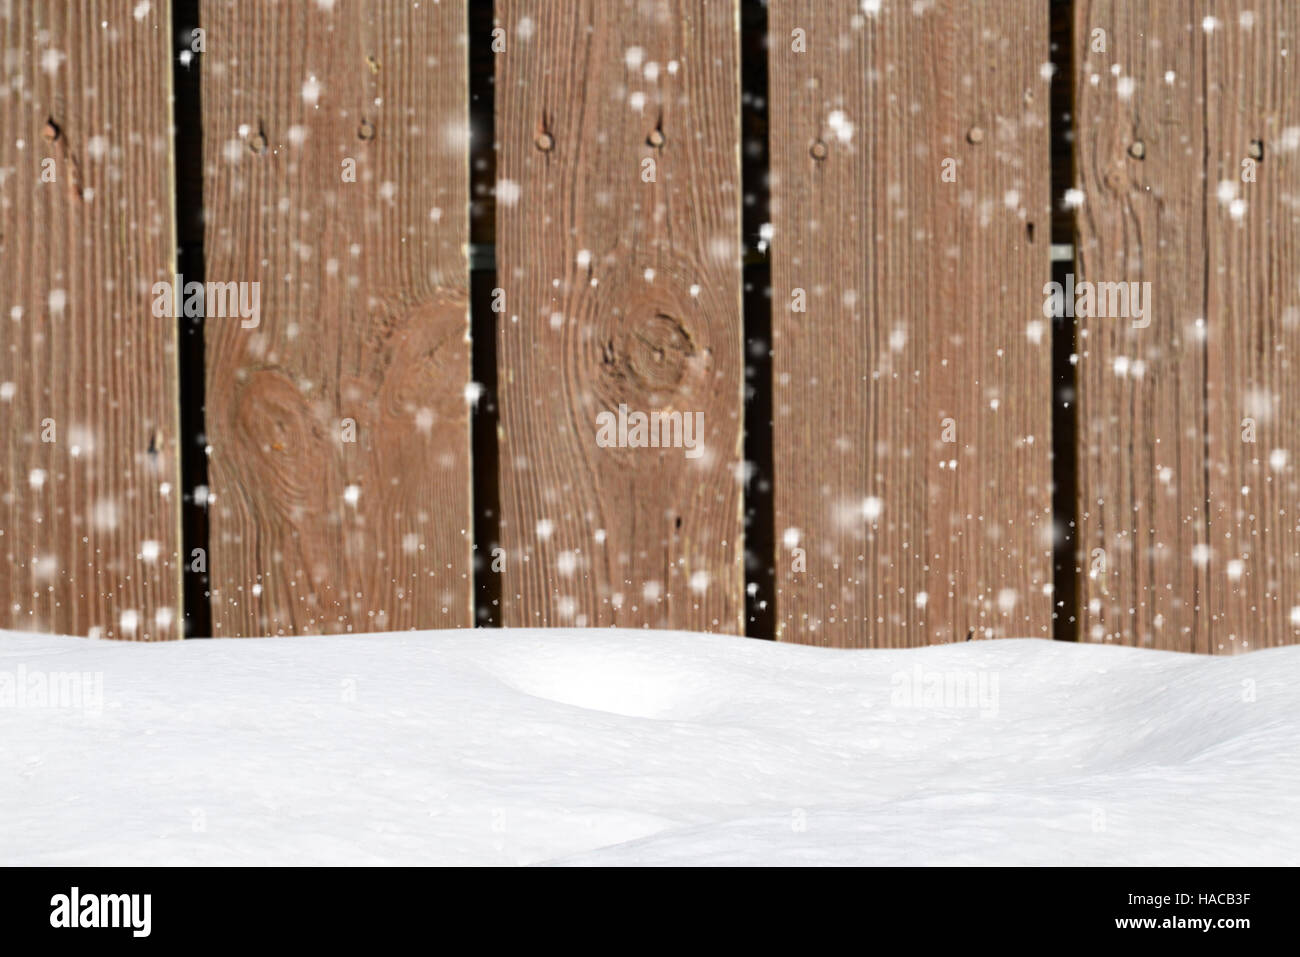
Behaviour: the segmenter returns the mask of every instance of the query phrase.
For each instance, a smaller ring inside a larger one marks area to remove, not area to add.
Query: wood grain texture
[[[1186,650],[1206,650],[1207,634],[1202,601],[1206,580],[1192,556],[1205,545],[1205,364],[1203,329],[1206,257],[1204,211],[1204,51],[1188,5],[1105,0],[1076,7],[1076,168],[1083,201],[1079,209],[1075,279],[1092,282],[1150,282],[1150,325],[1142,328],[1123,318],[1083,318],[1076,323],[1079,403],[1079,486],[1082,640],[1109,641]],[[1094,30],[1104,31],[1105,52],[1092,50],[1103,37]]]
[[[174,261],[170,83],[169,6],[157,3],[133,17],[131,5],[103,0],[50,3],[21,0],[0,5],[0,403],[0,627],[139,640],[180,638],[179,482],[175,320],[152,316],[152,284],[170,278]]]
[[[207,403],[214,633],[234,636],[469,626],[472,622],[467,231],[468,174],[465,3],[334,4],[208,1],[200,9],[208,47],[202,58],[207,280],[261,283],[261,325],[249,330],[233,319],[207,319]],[[344,181],[347,161],[355,161],[355,182]],[[347,441],[347,419],[355,423],[355,442]]]
[[[1046,3],[933,3],[916,12],[912,3],[886,0],[873,15],[857,3],[774,0],[770,8],[774,437],[779,639],[835,646],[917,645],[978,637],[1051,636],[1050,324],[1044,319],[1042,287],[1050,278],[1049,84],[1039,71],[1049,59]],[[942,181],[944,160],[956,160],[956,182]],[[799,290],[806,296],[806,312],[796,311]]]
[[[508,0],[496,8],[507,47],[497,56],[496,125],[499,147],[497,201],[498,275],[505,297],[498,338],[504,625],[616,625],[743,632],[742,457],[742,370],[738,19],[736,2],[691,0],[536,3]],[[702,455],[691,459],[683,448],[598,447],[597,417],[622,405],[632,412],[702,413]],[[655,182],[643,181],[644,160],[655,162]]]
[[[1076,7],[1077,164],[1083,199],[1076,273],[1091,281],[1150,282],[1150,325],[1143,329],[1121,319],[1099,318],[1079,322],[1080,500],[1083,583],[1082,639],[1214,653],[1296,640],[1289,609],[1299,603],[1294,452],[1277,470],[1269,465],[1271,449],[1297,449],[1290,353],[1296,347],[1297,269],[1297,155],[1284,130],[1297,128],[1296,11],[1288,2],[1172,4],[1091,0]],[[1250,157],[1253,139],[1264,145],[1255,183],[1242,183],[1242,160]],[[1246,418],[1255,420],[1255,442],[1246,442]]]
[[[1219,26],[1197,38],[1206,50],[1205,111],[1208,144],[1206,194],[1208,285],[1206,292],[1209,486],[1209,616],[1212,653],[1228,653],[1300,640],[1300,580],[1300,279],[1300,5],[1290,0],[1205,4]],[[1254,157],[1254,182],[1243,182],[1243,162]],[[1243,442],[1247,418],[1255,420],[1255,442]]]

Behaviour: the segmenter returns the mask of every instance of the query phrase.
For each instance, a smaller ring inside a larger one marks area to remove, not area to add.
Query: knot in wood
[[[1104,174],[1102,180],[1106,189],[1113,193],[1124,193],[1131,187],[1132,182],[1127,172],[1120,163],[1109,168]]]
[[[711,401],[715,359],[706,318],[712,309],[726,308],[712,299],[712,286],[699,283],[700,265],[665,251],[646,262],[632,256],[595,287],[585,287],[577,309],[580,324],[592,331],[583,341],[582,350],[594,363],[598,374],[591,395],[593,410],[617,408],[620,403],[645,411],[668,409],[702,409]]]
[[[684,323],[680,319],[659,310],[632,329],[622,344],[625,352],[625,368],[637,389],[654,394],[678,390],[687,378],[691,362],[697,351],[694,339]]]

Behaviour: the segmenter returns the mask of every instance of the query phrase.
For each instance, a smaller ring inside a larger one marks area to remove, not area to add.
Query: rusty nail
[[[828,156],[828,150],[826,145],[821,139],[814,141],[810,149],[810,154],[815,160],[822,161]]]
[[[357,132],[358,138],[364,141],[368,141],[373,139],[375,135],[375,127],[367,120],[363,119],[360,124]]]

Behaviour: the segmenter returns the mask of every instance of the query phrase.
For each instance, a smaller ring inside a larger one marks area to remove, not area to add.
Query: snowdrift
[[[987,641],[909,650],[837,651],[707,635],[615,630],[484,630],[365,636],[137,644],[0,633],[0,864],[108,864],[1295,864],[1300,863],[1300,646],[1219,658],[1034,640]]]

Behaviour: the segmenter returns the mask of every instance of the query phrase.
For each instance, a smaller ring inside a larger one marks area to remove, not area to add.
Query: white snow
[[[314,106],[318,103],[322,88],[320,83],[314,75],[310,75],[303,83],[301,89],[301,95],[305,104],[309,106]]]
[[[548,862],[622,864],[1298,864],[1300,850],[1300,646],[1217,657],[1029,640],[982,641],[910,650],[840,651],[666,631],[564,630],[430,632],[394,635],[134,644],[0,632],[0,864],[519,864]],[[36,697],[43,686],[59,690],[52,703]]]
[[[41,56],[41,69],[47,74],[52,76],[56,74],[61,64],[67,57],[62,51],[51,49],[46,49]]]

